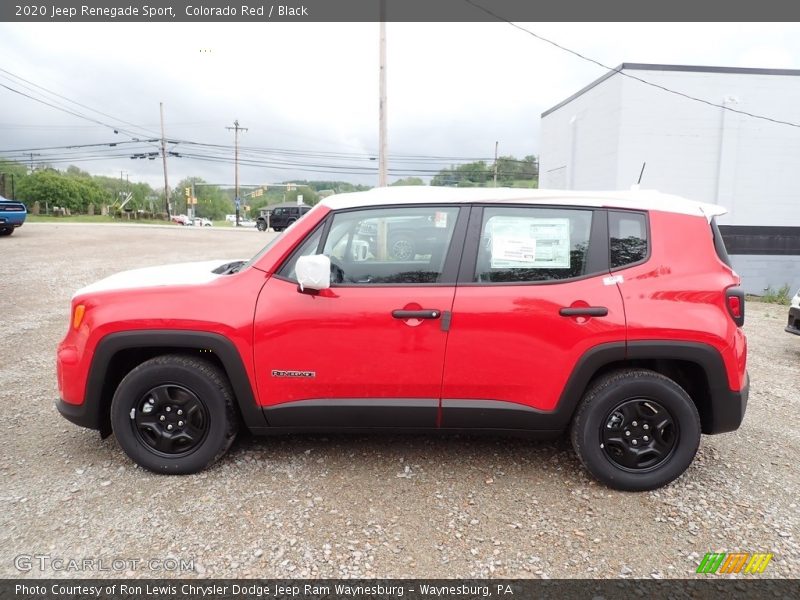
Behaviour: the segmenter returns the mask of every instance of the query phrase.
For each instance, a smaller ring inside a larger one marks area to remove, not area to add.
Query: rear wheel
[[[573,448],[589,472],[606,485],[620,490],[637,491],[654,489],[666,485],[681,475],[692,462],[700,443],[701,427],[698,411],[688,394],[674,381],[656,372],[638,369],[613,372],[598,379],[586,393],[574,417],[571,433]]]
[[[393,238],[390,243],[390,254],[394,259],[404,261],[412,260],[415,255],[415,246],[413,241],[409,235],[402,234]]]
[[[238,424],[233,395],[228,379],[218,367],[206,361],[183,355],[165,355],[148,360],[131,371],[120,383],[112,400],[111,413],[112,428],[119,443],[131,459],[144,468],[159,473],[185,474],[199,472],[213,463],[227,451],[236,436]]]
[[[9,228],[4,228],[0,229],[0,236],[8,236],[12,234],[15,228],[11,227]]]

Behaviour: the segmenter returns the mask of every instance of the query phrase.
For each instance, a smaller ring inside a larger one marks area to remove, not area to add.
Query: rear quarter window
[[[629,266],[645,260],[649,253],[649,245],[647,221],[646,215],[641,213],[622,211],[609,211],[609,264],[611,269],[617,269]]]

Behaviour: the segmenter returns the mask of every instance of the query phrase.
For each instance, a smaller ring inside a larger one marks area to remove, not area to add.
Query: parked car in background
[[[10,200],[0,196],[0,236],[7,236],[12,234],[15,229],[23,225],[27,215],[27,210],[24,204],[18,201]]]
[[[270,209],[262,209],[262,213],[257,219],[257,228],[261,231],[266,231],[269,226],[276,232],[281,232],[311,210],[311,206],[291,204],[286,204],[275,206]]]
[[[188,224],[189,225],[196,226],[209,227],[213,226],[213,222],[207,218],[199,217],[193,217]]]
[[[171,217],[171,221],[177,224],[182,225],[188,225],[190,220],[188,216],[186,215],[174,215]]]
[[[800,291],[799,289],[792,299],[790,305],[788,319],[788,324],[784,331],[794,334],[800,335]]]

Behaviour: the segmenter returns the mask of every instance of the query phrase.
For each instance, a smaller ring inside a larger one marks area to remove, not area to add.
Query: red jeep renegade
[[[142,467],[162,473],[192,473],[204,469],[225,453],[241,427],[262,435],[297,432],[386,430],[507,433],[556,436],[568,430],[577,455],[594,477],[617,489],[644,490],[663,486],[682,474],[693,460],[702,433],[717,434],[739,428],[748,399],[743,297],[715,221],[722,208],[652,192],[603,193],[413,187],[384,189],[334,196],[323,201],[249,261],[220,261],[135,270],[115,275],[79,290],[73,298],[70,328],[58,348],[59,412],[74,423],[114,435],[127,454]]]

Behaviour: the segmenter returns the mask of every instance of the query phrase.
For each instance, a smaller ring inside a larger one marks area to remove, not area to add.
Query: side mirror
[[[329,289],[331,282],[330,274],[331,270],[331,262],[328,256],[323,255],[299,256],[295,267],[295,271],[300,291],[305,291],[305,289],[316,290]]]

